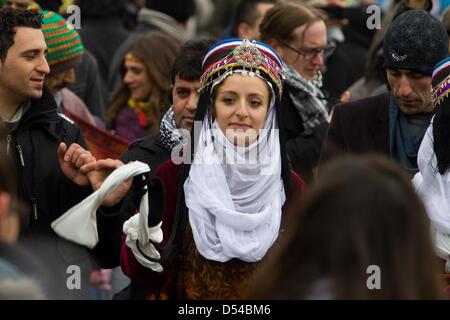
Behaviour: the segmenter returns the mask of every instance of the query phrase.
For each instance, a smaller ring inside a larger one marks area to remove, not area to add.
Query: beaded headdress
[[[432,75],[432,101],[435,106],[440,105],[445,98],[447,98],[450,92],[450,58],[446,58],[437,64]]]
[[[227,76],[233,73],[233,71],[240,70],[242,75],[252,77],[257,76],[271,82],[277,95],[281,98],[282,90],[282,60],[273,49],[263,43],[252,40],[229,39],[220,42],[209,49],[202,63],[202,71],[201,81],[203,89],[216,81],[221,81]]]

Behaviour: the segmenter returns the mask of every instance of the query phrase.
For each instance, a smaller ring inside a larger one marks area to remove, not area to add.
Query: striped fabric
[[[65,62],[79,58],[85,52],[79,35],[72,25],[66,21],[63,17],[56,13],[51,11],[43,11],[43,20],[42,29],[48,49],[47,60],[52,72],[55,67]]]
[[[448,95],[450,92],[450,58],[446,58],[437,64],[432,75],[432,87],[433,85],[432,99],[435,105],[439,105]]]
[[[202,88],[206,86],[231,70],[243,69],[242,75],[248,74],[252,76],[263,73],[268,76],[277,89],[277,93],[281,96],[282,90],[282,60],[272,48],[263,43],[253,40],[232,38],[221,41],[209,48],[202,63],[202,74],[201,78]]]

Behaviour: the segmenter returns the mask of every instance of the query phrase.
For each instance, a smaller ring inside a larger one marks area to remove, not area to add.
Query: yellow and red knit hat
[[[61,16],[54,12],[45,10],[41,12],[43,16],[42,23],[42,29],[48,49],[47,59],[51,73],[57,73],[73,67],[79,63],[84,52],[84,48],[79,35],[72,25]]]

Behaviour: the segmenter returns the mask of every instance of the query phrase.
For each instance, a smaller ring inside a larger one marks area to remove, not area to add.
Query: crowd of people
[[[447,180],[450,168],[450,10],[445,1],[398,0],[384,6],[378,28],[369,28],[371,0],[238,0],[234,1],[206,0],[76,0],[66,1],[0,0],[0,268],[0,299],[110,299],[127,300],[210,299],[445,299],[450,297],[450,187]],[[369,285],[369,270],[378,270],[383,286]],[[79,29],[72,22],[81,18]],[[68,10],[75,4],[80,10]]]

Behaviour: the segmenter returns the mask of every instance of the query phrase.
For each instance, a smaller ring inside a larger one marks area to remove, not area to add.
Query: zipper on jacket
[[[11,135],[12,134],[8,134],[6,137],[6,144],[7,142],[6,149],[6,155],[9,155],[10,148],[11,138],[12,140]]]
[[[26,166],[25,165],[23,155],[21,146],[18,143],[16,147],[19,153],[19,156],[22,167]]]
[[[37,209],[37,205],[36,198],[32,197],[34,198],[31,199],[32,201],[34,216],[34,220],[36,220],[36,222],[38,218]]]

